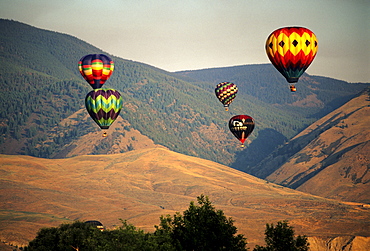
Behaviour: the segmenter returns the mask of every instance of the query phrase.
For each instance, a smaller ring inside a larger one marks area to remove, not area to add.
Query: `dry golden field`
[[[0,240],[19,245],[24,245],[34,238],[40,227],[50,227],[76,220],[99,220],[108,228],[113,228],[120,224],[119,218],[124,219],[138,227],[147,231],[153,231],[161,215],[172,215],[176,212],[182,212],[188,208],[190,201],[196,201],[196,197],[202,194],[209,196],[216,208],[223,210],[226,216],[234,218],[239,233],[245,234],[250,248],[257,244],[263,245],[265,224],[284,220],[288,220],[298,234],[317,237],[356,236],[370,236],[370,209],[357,203],[343,203],[339,201],[327,199],[282,187],[254,177],[247,174],[214,162],[173,152],[161,147],[156,147],[127,152],[122,154],[83,156],[61,159],[44,159],[26,156],[18,156],[0,155],[1,190],[0,211],[1,227]]]

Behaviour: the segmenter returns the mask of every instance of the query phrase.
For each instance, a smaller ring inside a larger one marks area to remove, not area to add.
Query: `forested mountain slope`
[[[317,118],[330,111],[335,107],[342,105],[352,97],[354,93],[360,92],[364,87],[369,85],[369,83],[348,83],[344,81],[318,76],[312,76],[305,73],[300,79],[296,85],[298,91],[293,93],[289,91],[289,84],[281,74],[270,64],[261,64],[259,65],[247,65],[186,71],[176,72],[176,75],[190,81],[202,81],[206,88],[214,88],[214,84],[219,82],[226,81],[232,82],[237,84],[239,88],[238,99],[250,99],[253,97],[265,103],[274,105],[284,110],[288,110],[292,113],[309,116]]]
[[[350,84],[346,82],[304,75],[302,86],[297,93],[292,95],[286,88],[276,87],[282,81],[275,69],[268,65],[257,65],[221,68],[212,70],[213,78],[205,80],[186,77],[178,73],[170,73],[146,64],[130,61],[110,55],[115,63],[115,70],[104,86],[119,90],[125,103],[120,115],[123,119],[122,126],[115,131],[115,136],[122,135],[133,129],[153,141],[174,151],[211,160],[225,164],[234,163],[236,153],[248,154],[247,150],[239,149],[239,143],[230,133],[226,123],[234,114],[248,114],[256,120],[256,129],[250,137],[249,144],[266,131],[273,133],[274,137],[269,140],[269,148],[262,151],[255,151],[255,159],[261,159],[278,145],[295,135],[323,114],[335,108],[363,89],[367,84]],[[4,94],[0,98],[0,153],[13,154],[24,154],[46,158],[69,156],[79,143],[81,138],[99,131],[98,126],[94,124],[84,111],[84,97],[92,89],[79,74],[77,64],[82,56],[93,53],[108,53],[73,36],[40,29],[14,21],[0,19],[0,61],[3,67],[0,68],[0,86]],[[240,89],[238,96],[232,105],[229,112],[225,111],[214,95],[214,87],[217,82],[226,81],[236,81]],[[95,140],[93,145],[88,145],[91,154],[109,153],[113,146],[118,144],[121,152],[146,146],[135,143],[130,146],[121,146],[129,141],[111,140]],[[251,151],[255,150],[251,145],[247,149]],[[134,136],[131,141],[137,141]]]

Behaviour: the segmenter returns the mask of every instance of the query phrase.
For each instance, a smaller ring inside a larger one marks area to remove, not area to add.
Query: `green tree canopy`
[[[276,226],[267,224],[266,223],[265,237],[266,247],[260,246],[256,246],[253,251],[309,251],[309,244],[307,240],[306,236],[300,236],[295,237],[293,227],[288,225],[287,220],[282,222],[278,222]]]
[[[225,216],[222,210],[216,210],[209,200],[207,196],[202,195],[197,198],[198,206],[194,202],[190,202],[190,207],[182,213],[177,212],[172,218],[170,215],[160,217],[160,222],[159,226],[155,226],[156,229],[154,233],[147,233],[126,222],[125,220],[121,220],[122,226],[115,229],[102,231],[93,225],[77,221],[71,224],[62,224],[58,227],[44,228],[41,229],[34,240],[30,241],[28,246],[23,249],[26,251],[72,251],[76,250],[93,251],[97,250],[112,251],[120,250],[125,251],[137,250],[154,251],[217,251],[221,250],[234,251],[243,251],[248,250],[246,239],[242,234],[237,234],[237,229],[233,224],[233,219]],[[265,237],[266,246],[256,246],[252,251],[308,251],[309,245],[305,236],[300,236],[295,237],[293,227],[289,226],[287,221],[278,222],[276,226],[273,224],[266,224]]]
[[[146,233],[121,219],[122,226],[112,230],[101,231],[92,225],[81,222],[75,222],[71,224],[63,224],[58,227],[46,228],[41,229],[34,240],[32,240],[24,250],[29,251],[47,251],[51,250],[56,251],[63,251],[84,250],[93,251],[97,250],[112,251],[120,250],[125,251],[137,250],[154,251],[181,251],[190,250],[195,251],[200,250],[205,251],[230,250],[234,251],[247,250],[246,245],[246,239],[240,234],[237,235],[237,229],[233,224],[233,220],[225,216],[222,210],[216,210],[212,204],[206,196],[202,195],[197,198],[199,206],[191,202],[189,208],[182,214],[176,213],[173,218],[170,216],[161,216],[159,225],[154,233]]]
[[[243,235],[240,234],[236,235],[238,229],[233,224],[233,220],[225,216],[222,210],[216,210],[212,204],[206,196],[202,195],[196,198],[199,205],[195,205],[195,203],[191,202],[189,207],[182,215],[179,213],[175,214],[173,218],[171,216],[163,217],[162,215],[160,226],[156,226],[156,230],[155,235],[160,236],[164,236],[171,239],[177,250],[200,250],[205,251],[210,250],[214,251],[219,250],[246,250],[246,240]]]
[[[102,239],[102,235],[100,230],[88,224],[81,222],[75,222],[72,224],[63,224],[56,228],[42,228],[38,233],[35,239],[31,241],[25,249],[27,251],[48,251],[52,250],[56,251],[81,250],[96,250],[95,248],[100,245]]]

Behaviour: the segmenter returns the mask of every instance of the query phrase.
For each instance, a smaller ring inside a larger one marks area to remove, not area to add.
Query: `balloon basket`
[[[107,137],[108,135],[106,131],[104,131],[102,135],[102,137]]]
[[[296,92],[297,89],[296,88],[294,85],[291,85],[290,88],[291,92]]]

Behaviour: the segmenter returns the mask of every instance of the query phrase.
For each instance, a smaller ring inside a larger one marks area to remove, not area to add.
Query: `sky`
[[[364,0],[103,0],[0,0],[0,18],[10,19],[28,24],[38,28],[69,34],[87,42],[114,56],[144,63],[169,71],[191,70],[239,65],[270,63],[264,48],[267,37],[276,29],[287,26],[300,26],[308,28],[317,36],[319,47],[317,56],[306,72],[311,75],[325,76],[350,82],[370,82],[370,0]]]

